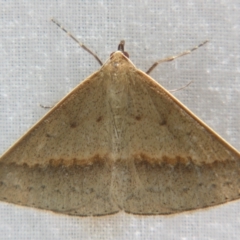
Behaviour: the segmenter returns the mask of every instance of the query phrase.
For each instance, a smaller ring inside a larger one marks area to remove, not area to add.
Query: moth
[[[88,77],[59,102],[0,158],[0,201],[49,210],[60,213],[81,216],[96,216],[112,214],[122,211],[133,214],[150,215],[170,214],[217,205],[240,198],[240,153],[231,146],[158,83],[147,74],[160,63],[172,60],[195,50],[204,43],[179,55],[158,61],[145,73],[135,67],[124,50],[124,41],[121,41],[117,51],[111,54],[110,58],[103,64],[99,58],[73,36],[68,34],[87,51],[94,56],[102,66],[99,70]],[[68,33],[60,24],[53,20],[59,26]]]

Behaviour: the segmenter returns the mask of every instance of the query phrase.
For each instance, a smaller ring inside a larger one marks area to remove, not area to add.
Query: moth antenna
[[[68,31],[58,22],[53,18],[50,20],[57,25],[59,27],[69,36],[77,43],[78,43],[80,47],[81,47],[95,58],[101,66],[103,65],[102,61],[98,58],[98,56],[94,53],[87,47],[74,36]]]
[[[167,57],[156,62],[145,72],[148,74],[156,67],[161,63],[168,62],[175,60],[177,58],[181,57],[185,55],[187,55],[198,49],[198,48],[203,46],[204,45],[208,42],[209,42],[209,40],[205,40],[205,41],[196,46],[191,49],[185,51],[177,55],[173,56]]]

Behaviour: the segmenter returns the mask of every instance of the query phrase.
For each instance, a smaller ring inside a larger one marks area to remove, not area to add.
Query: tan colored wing
[[[120,52],[116,52],[102,68],[77,87],[58,104],[21,139],[0,158],[0,200],[75,215],[99,215],[110,214],[121,210],[137,214],[166,214],[210,206],[239,198],[240,184],[240,154],[225,142],[150,77],[139,70]]]
[[[134,71],[130,69],[126,73],[126,87],[121,101],[125,106],[125,113],[121,114],[122,122],[118,131],[122,133],[121,138],[122,149],[118,164],[120,169],[114,182],[116,187],[115,196],[120,201],[120,206],[127,212],[138,214],[166,214],[207,207],[240,198],[240,153],[229,145],[170,94],[146,74],[139,70]]]
[[[59,103],[12,147],[0,158],[0,200],[23,205],[46,209],[76,215],[97,215],[110,214],[118,211],[116,204],[112,202],[110,197],[111,173],[111,164],[109,157],[111,151],[109,143],[111,140],[111,119],[107,95],[107,83],[104,79],[104,71],[99,71],[91,76],[78,86],[67,96]]]

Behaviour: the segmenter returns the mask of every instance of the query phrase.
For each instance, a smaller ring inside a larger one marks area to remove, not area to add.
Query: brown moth
[[[0,201],[44,209],[67,214],[81,216],[92,216],[106,215],[124,211],[128,213],[153,215],[160,214],[169,214],[216,205],[240,198],[240,153],[226,142],[165,89],[147,74],[136,68],[125,53],[123,40],[119,46],[119,51],[114,52],[102,67],[82,82],[56,105],[0,158]],[[195,49],[163,61],[169,61],[181,55],[187,54]],[[160,61],[147,71],[152,70]]]

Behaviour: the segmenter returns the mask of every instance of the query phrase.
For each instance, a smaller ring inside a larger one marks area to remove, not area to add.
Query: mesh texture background
[[[105,62],[111,52],[115,51],[120,40],[125,38],[127,50],[133,63],[142,70],[147,70],[156,60],[182,52],[209,38],[208,44],[189,55],[170,63],[164,63],[156,68],[150,75],[167,89],[177,89],[194,80],[190,86],[173,94],[206,123],[238,150],[240,150],[240,35],[240,5],[238,0],[204,1],[149,1],[106,0],[98,1],[56,0],[6,1],[0,0],[0,104],[0,155],[46,113],[45,109],[40,108],[39,104],[50,106],[55,104],[80,82],[100,67],[93,57],[80,48],[60,29],[50,22],[50,18],[54,17],[71,32],[91,49]],[[97,218],[85,218],[71,217],[0,202],[0,227],[1,239],[219,239],[237,239],[240,234],[240,201],[208,209],[170,216],[141,217],[122,213],[116,215]]]

